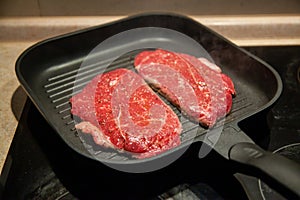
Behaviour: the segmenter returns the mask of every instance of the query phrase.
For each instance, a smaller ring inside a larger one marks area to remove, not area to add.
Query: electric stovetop
[[[78,154],[68,147],[51,128],[39,113],[31,101],[27,98],[26,103],[1,176],[1,191],[2,199],[92,199],[96,197],[100,199],[114,199],[118,198],[129,199],[284,199],[284,197],[267,185],[253,177],[235,173],[235,165],[229,162],[214,152],[205,158],[197,161],[192,160],[197,156],[199,147],[195,144],[178,160],[166,168],[154,172],[142,174],[133,174],[121,172],[111,169],[98,162],[90,160]],[[290,46],[286,47],[251,47],[245,48],[270,64],[278,71],[283,81],[284,87],[282,95],[272,108],[250,118],[247,124],[252,122],[256,126],[244,128],[245,132],[260,131],[253,140],[262,147],[271,151],[275,151],[297,161],[300,161],[300,127],[299,123],[300,119],[300,46]],[[193,163],[193,166],[186,166],[186,163]]]

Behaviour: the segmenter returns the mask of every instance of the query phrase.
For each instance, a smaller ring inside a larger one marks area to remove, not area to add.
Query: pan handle
[[[272,153],[264,150],[258,146],[252,143],[239,143],[232,146],[229,152],[229,157],[230,159],[246,165],[254,167],[262,171],[270,177],[274,179],[291,191],[300,197],[300,165],[297,163],[291,160],[277,154]]]

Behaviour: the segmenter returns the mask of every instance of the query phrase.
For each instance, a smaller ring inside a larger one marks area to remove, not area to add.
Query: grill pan
[[[159,27],[177,31],[192,38],[204,47],[216,64],[222,68],[223,72],[231,77],[235,85],[237,94],[233,101],[232,111],[226,118],[222,133],[214,149],[224,157],[236,161],[259,168],[268,175],[299,195],[299,179],[294,177],[300,177],[299,166],[284,158],[266,152],[254,144],[252,140],[242,131],[238,125],[241,121],[271,106],[281,94],[282,84],[279,76],[273,68],[254,56],[231,43],[223,37],[195,21],[184,16],[172,14],[157,14],[152,13],[129,17],[109,24],[94,27],[52,38],[38,43],[26,50],[18,59],[16,65],[16,75],[30,98],[46,120],[59,135],[72,149],[85,156],[113,166],[124,167],[125,171],[129,169],[133,171],[147,171],[147,167],[151,166],[155,163],[167,162],[178,156],[193,142],[204,142],[207,130],[187,120],[183,124],[182,144],[178,147],[154,157],[138,160],[113,151],[108,151],[94,145],[86,139],[86,144],[81,141],[75,128],[74,120],[70,112],[69,98],[74,94],[74,84],[79,67],[86,57],[95,46],[111,36],[127,30],[144,27]],[[138,51],[134,51],[120,58],[109,67],[113,68],[120,67],[132,68],[133,60]],[[101,63],[98,67],[88,66],[83,72],[82,86],[94,77],[101,68]],[[144,39],[151,40],[168,41],[172,43],[178,42],[168,38],[161,38],[153,37]],[[193,138],[189,137],[189,131],[197,129],[197,136]],[[280,171],[291,171],[290,175],[284,172],[284,176],[289,178],[283,178]],[[87,149],[92,148],[93,156]],[[174,108],[178,115],[181,114]],[[278,164],[277,168],[271,167]],[[270,167],[269,162],[273,163]]]

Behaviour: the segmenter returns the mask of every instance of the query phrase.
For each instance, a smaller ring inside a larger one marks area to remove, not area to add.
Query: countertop
[[[37,42],[47,38],[77,30],[114,21],[126,17],[124,16],[91,16],[87,17],[6,17],[0,18],[0,80],[0,127],[0,172],[3,166],[20,117],[26,96],[17,79],[15,73],[15,63],[20,54],[26,49]],[[214,30],[239,46],[261,46],[296,45],[300,45],[300,15],[255,15],[217,16],[189,16]]]

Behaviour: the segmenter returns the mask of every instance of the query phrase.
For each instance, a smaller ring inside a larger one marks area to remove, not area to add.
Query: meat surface
[[[114,148],[121,151],[126,151],[134,153],[133,157],[142,158],[149,157],[160,153],[176,146],[180,144],[181,125],[177,116],[170,107],[165,104],[152,90],[144,81],[140,76],[132,71],[121,68],[97,76],[78,94],[69,99],[72,105],[71,113],[81,118],[82,122],[76,124],[76,128],[87,134],[91,134],[95,143],[105,147]]]
[[[232,96],[235,95],[235,91],[233,83],[229,77],[222,73],[220,68],[204,58],[197,58],[193,56],[185,54],[172,52],[160,49],[153,51],[143,51],[136,56],[134,64],[136,69],[143,78],[151,85],[155,88],[176,106],[180,108],[183,113],[195,121],[206,127],[213,127],[217,120],[229,113],[232,105]]]

